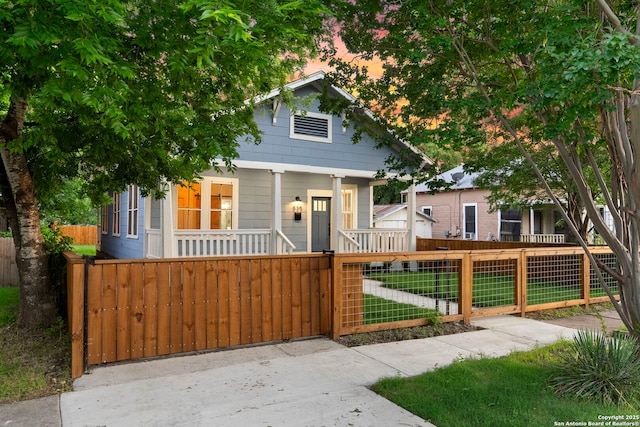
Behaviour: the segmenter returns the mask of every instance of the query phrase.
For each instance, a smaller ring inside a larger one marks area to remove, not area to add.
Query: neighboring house
[[[122,258],[271,254],[333,250],[337,252],[371,252],[377,230],[373,230],[373,186],[384,184],[377,177],[377,172],[385,169],[386,159],[399,153],[419,157],[425,167],[431,164],[430,159],[397,138],[391,146],[382,145],[365,133],[356,145],[352,140],[356,125],[374,117],[366,110],[360,110],[359,123],[346,122],[343,116],[331,116],[320,111],[318,100],[312,98],[320,93],[325,73],[319,72],[288,84],[286,88],[297,98],[313,99],[311,105],[300,109],[287,107],[281,100],[279,89],[261,98],[254,117],[263,135],[261,143],[257,145],[240,139],[234,173],[221,166],[222,174],[212,169],[202,173],[202,179],[196,183],[170,186],[164,201],[141,198],[137,187],[132,185],[127,191],[113,195],[113,204],[103,207],[100,250],[107,255]],[[385,250],[409,250],[416,230],[409,228]],[[354,101],[353,97],[339,88],[330,87],[330,95]]]
[[[374,214],[373,227],[379,229],[407,229],[407,204],[390,204],[388,205],[374,205]],[[428,215],[417,210],[416,215],[416,236],[422,238],[432,238],[432,224],[436,221]]]
[[[433,238],[457,238],[471,240],[527,241],[532,242],[559,243],[564,242],[564,234],[558,225],[560,218],[551,203],[544,201],[533,203],[531,208],[523,209],[501,209],[491,213],[487,200],[490,192],[479,188],[473,183],[478,173],[470,174],[464,172],[462,164],[435,177],[451,185],[447,189],[429,195],[430,188],[427,183],[415,186],[417,209],[437,221],[432,226]]]

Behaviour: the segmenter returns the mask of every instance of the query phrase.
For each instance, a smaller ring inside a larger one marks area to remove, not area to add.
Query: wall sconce
[[[302,202],[299,196],[297,196],[296,195],[294,203],[293,201],[294,220],[296,221],[300,221],[302,217]]]

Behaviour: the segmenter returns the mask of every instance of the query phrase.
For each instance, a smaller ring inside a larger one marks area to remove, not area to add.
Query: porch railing
[[[522,234],[520,237],[520,241],[524,242],[533,243],[553,243],[557,244],[561,243],[565,243],[565,238],[564,234]]]
[[[343,230],[340,236],[340,242],[339,244],[340,252],[347,253],[370,253],[399,252],[408,251],[409,247],[409,230],[405,229],[367,229],[365,230]]]
[[[145,233],[146,239],[146,243],[145,248],[146,254],[144,255],[148,258],[163,258],[162,234],[160,229],[146,229]]]
[[[174,231],[173,246],[173,257],[201,257],[218,256],[292,254],[297,247],[280,231],[274,231],[270,229],[257,229],[243,230],[180,230]],[[408,236],[408,229],[369,229],[365,230],[341,230],[339,234],[338,253],[371,253],[400,252],[407,251],[409,247]],[[146,258],[163,258],[163,242],[160,230],[146,229]],[[272,247],[273,239],[275,239],[275,254]]]
[[[208,230],[204,231],[182,230],[174,231],[175,251],[174,255],[177,257],[200,257],[234,255],[269,255],[271,252],[271,242],[272,230],[268,229],[252,229],[250,230]]]
[[[276,254],[280,255],[281,254],[292,254],[296,247],[286,236],[282,231],[276,229]]]

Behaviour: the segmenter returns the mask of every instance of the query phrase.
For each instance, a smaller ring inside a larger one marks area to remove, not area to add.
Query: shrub
[[[637,339],[630,335],[626,335],[611,337],[599,332],[582,330],[576,334],[568,352],[563,355],[559,373],[551,378],[551,385],[556,393],[608,404],[631,404],[638,399],[640,388],[640,366],[639,347]]]

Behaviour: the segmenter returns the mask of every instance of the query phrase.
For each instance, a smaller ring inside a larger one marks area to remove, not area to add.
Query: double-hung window
[[[127,237],[132,238],[138,238],[138,233],[139,193],[139,189],[137,185],[128,185],[128,194],[127,217]]]
[[[178,186],[177,195],[178,229],[189,230],[228,230],[237,228],[238,184],[238,179],[206,178],[201,181],[190,183],[184,183]]]
[[[113,223],[112,236],[120,236],[120,219],[121,201],[121,197],[120,193],[113,193]]]
[[[103,205],[101,209],[101,234],[106,235],[108,232],[108,205]]]

